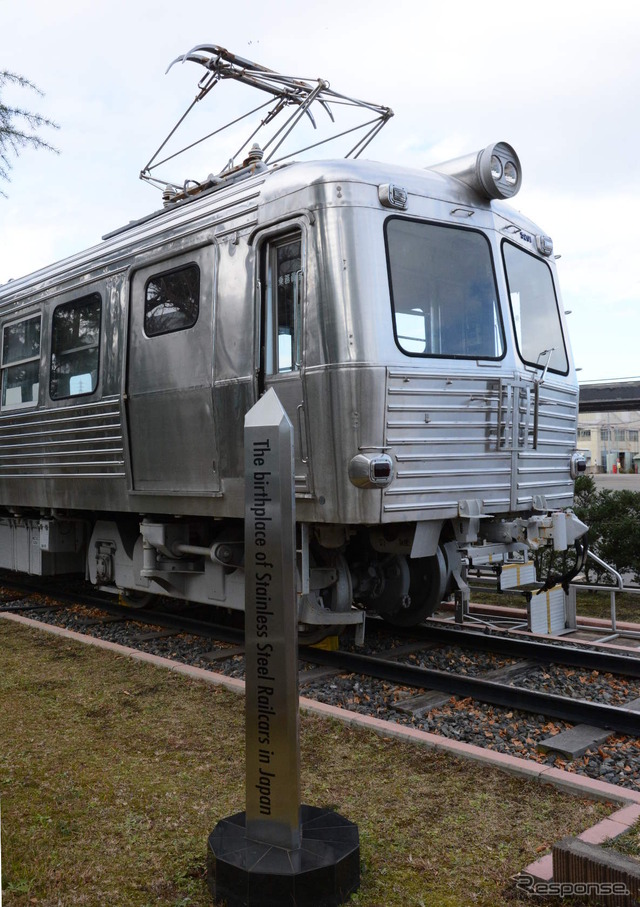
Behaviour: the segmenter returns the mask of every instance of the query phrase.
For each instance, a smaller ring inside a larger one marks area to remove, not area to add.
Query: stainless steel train
[[[578,395],[550,237],[505,203],[521,185],[520,163],[513,149],[502,141],[466,158],[423,170],[348,159],[266,165],[256,147],[239,166],[189,192],[165,192],[165,206],[73,257],[0,287],[1,374],[0,431],[0,567],[42,575],[82,572],[97,586],[122,591],[132,603],[156,594],[233,609],[243,609],[243,419],[264,391],[273,387],[294,425],[300,627],[306,630],[362,623],[367,610],[403,626],[418,622],[433,611],[447,591],[465,589],[465,569],[480,565],[497,571],[525,563],[540,545],[564,551],[586,530],[571,513],[573,481],[581,465],[576,449]]]

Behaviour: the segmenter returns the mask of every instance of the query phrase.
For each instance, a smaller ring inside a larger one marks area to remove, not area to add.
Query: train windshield
[[[473,230],[390,217],[386,224],[386,240],[395,337],[399,348],[408,355],[432,357],[500,359],[505,353],[504,338],[489,242],[483,234]]]
[[[564,374],[568,374],[568,362],[551,271],[545,261],[506,241],[502,245],[513,322],[519,355],[525,364],[542,369],[548,366],[549,370]]]

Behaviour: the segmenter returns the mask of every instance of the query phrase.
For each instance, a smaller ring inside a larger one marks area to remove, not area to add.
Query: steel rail
[[[417,638],[427,643],[435,642],[471,648],[504,656],[536,661],[541,664],[554,664],[640,678],[640,649],[637,656],[592,649],[581,640],[571,644],[548,643],[519,638],[494,631],[489,633],[463,629],[455,626],[447,627],[428,625],[407,630],[396,628],[392,631],[413,640]],[[33,583],[0,576],[0,583],[30,593],[55,595],[58,599],[81,605],[85,604],[103,608],[111,614],[119,614],[125,619],[183,630],[199,636],[223,639],[221,633],[229,634],[229,642],[237,643],[242,640],[242,631],[206,621],[147,608],[138,610],[116,603],[111,596],[103,596],[93,590],[87,595],[48,589],[47,593]],[[32,605],[26,604],[13,605],[12,610],[43,610],[54,605]],[[6,604],[0,602],[0,610],[7,610]]]
[[[48,595],[55,596],[56,601],[47,604],[31,603],[24,600],[28,594],[44,594],[42,589],[26,582],[9,580],[0,576],[0,584],[20,589],[26,593],[25,597],[6,602],[0,602],[0,612],[18,613],[24,611],[58,610],[65,605],[75,605],[98,608],[109,614],[121,617],[124,622],[133,622],[161,627],[230,643],[242,643],[244,639],[244,631],[188,617],[183,615],[145,609],[137,609],[117,603],[112,596],[104,598],[95,592],[86,595],[53,590],[49,587]]]
[[[540,714],[578,724],[586,724],[632,735],[640,735],[640,714],[621,707],[567,698],[485,680],[432,669],[427,669],[354,653],[332,652],[307,647],[301,655],[305,661],[335,668],[342,672],[362,674],[391,682],[399,685],[440,691],[464,698],[471,698],[494,705]]]
[[[637,656],[586,648],[584,643],[573,645],[545,643],[511,636],[487,634],[478,632],[430,626],[423,630],[425,641],[434,641],[467,647],[495,653],[549,664],[553,663],[573,667],[579,667],[606,673],[621,674],[640,679],[640,649]]]
[[[360,674],[404,686],[435,690],[503,707],[540,714],[578,724],[586,724],[636,736],[640,734],[640,714],[621,707],[568,698],[458,674],[399,663],[388,659],[341,651],[333,652],[301,645],[299,656],[301,661],[332,667],[341,672]],[[132,609],[103,599],[99,596],[86,596],[56,593],[57,598],[66,598],[70,603],[98,607],[127,621],[143,623],[231,643],[243,643],[244,631],[179,615]],[[470,641],[461,631],[440,630],[438,634],[444,640],[486,649],[497,642],[505,654],[514,655],[513,643],[517,643],[518,656],[546,662],[558,662],[556,654],[561,647],[499,637],[477,637]],[[28,610],[34,607],[22,602],[17,606],[0,604],[0,611]],[[425,641],[435,638],[429,631],[425,631]],[[562,652],[572,658],[572,651],[562,647]],[[593,655],[597,653],[575,650],[577,654]],[[537,658],[531,645],[540,647]],[[618,656],[626,662],[634,663],[634,659]],[[573,660],[570,665],[584,664]]]

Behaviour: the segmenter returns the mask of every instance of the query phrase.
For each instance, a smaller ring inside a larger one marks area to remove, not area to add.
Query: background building
[[[591,473],[608,472],[638,472],[640,465],[640,411],[615,411],[598,413],[579,413],[577,447],[587,455],[587,471]]]
[[[612,382],[588,382],[580,386],[580,409],[579,413],[577,447],[586,454],[588,473],[640,473],[640,378],[630,378]]]

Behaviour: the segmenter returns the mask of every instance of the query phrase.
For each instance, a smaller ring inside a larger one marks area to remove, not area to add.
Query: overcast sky
[[[562,291],[580,381],[640,376],[640,278],[636,215],[640,210],[640,4],[635,0],[566,0],[496,3],[414,0],[325,0],[321,3],[245,0],[235,3],[192,0],[161,4],[150,0],[0,0],[0,68],[23,74],[47,93],[43,100],[24,92],[11,98],[59,122],[61,130],[42,134],[58,146],[60,155],[27,151],[15,163],[7,199],[0,198],[0,284],[98,242],[103,234],[160,206],[159,193],[139,180],[137,175],[194,96],[201,69],[190,63],[164,72],[174,58],[200,43],[217,44],[281,72],[306,78],[326,77],[335,90],[394,108],[395,116],[363,156],[423,167],[504,139],[516,147],[523,166],[523,187],[513,203],[554,239]],[[216,87],[197,114],[214,117],[228,84]],[[214,145],[203,171],[184,175],[201,177],[223,165]]]

